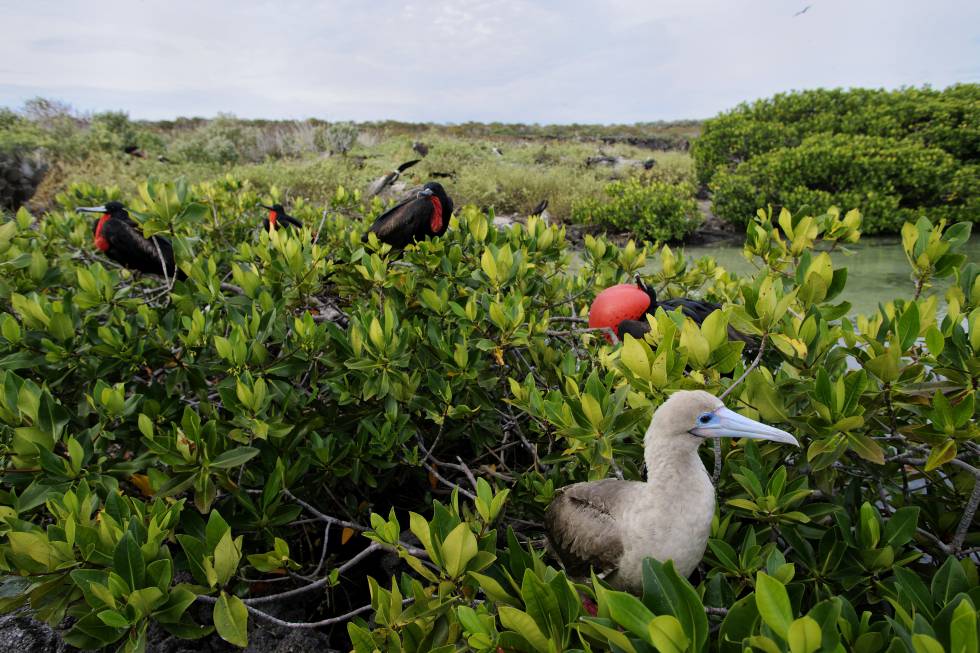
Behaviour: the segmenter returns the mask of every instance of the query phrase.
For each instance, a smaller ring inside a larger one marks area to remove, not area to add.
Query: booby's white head
[[[699,390],[688,391],[676,391],[655,411],[645,438],[645,446],[648,452],[654,447],[660,455],[669,450],[679,454],[694,453],[704,439],[725,437],[768,440],[798,446],[797,440],[789,433],[745,417],[725,407],[721,400],[707,392]]]

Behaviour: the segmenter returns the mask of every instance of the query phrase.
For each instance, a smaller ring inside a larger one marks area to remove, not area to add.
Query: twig
[[[944,543],[935,535],[922,528],[916,528],[916,532],[930,540],[944,553],[947,554],[951,553],[950,547]]]
[[[319,519],[324,522],[348,528],[361,532],[365,532],[371,530],[370,528],[356,523],[343,520],[324,514],[308,503],[297,497],[287,489],[283,489],[283,494],[290,498],[302,507],[313,514]]]
[[[716,607],[704,606],[704,610],[706,614],[713,615],[726,616],[729,612],[727,608],[720,607]]]
[[[618,345],[620,341],[615,331],[610,327],[593,327],[595,328],[574,329],[562,331],[546,330],[547,335],[558,337],[583,333],[598,332],[603,332],[607,334],[613,342],[611,344]]]
[[[166,262],[162,253],[162,250],[159,244],[159,239],[151,237],[151,241],[154,243],[159,259],[161,263],[162,271],[165,281],[165,283],[168,289],[172,289],[172,285],[167,269]],[[175,276],[173,280],[177,280]]]
[[[571,316],[553,316],[549,317],[549,321],[563,321],[581,323],[588,323],[588,319],[583,317]]]
[[[233,292],[240,295],[245,295],[245,291],[240,287],[236,285],[230,283],[224,282],[220,282],[220,289],[226,291]]]
[[[327,216],[328,209],[326,207],[323,211],[322,218],[317,229],[317,231],[313,239],[313,244],[317,244],[319,236],[321,232]]]
[[[719,397],[719,399],[724,400],[734,389],[736,387],[742,383],[753,370],[759,366],[766,347],[768,333],[764,333],[761,340],[759,350],[753,361],[748,368],[746,368],[740,377],[733,382]]]
[[[954,552],[960,552],[966,537],[969,528],[980,504],[980,476],[975,476],[975,482],[973,491],[968,501],[950,546]]]
[[[465,464],[460,456],[456,456],[459,463],[463,471],[472,485],[475,490],[477,487],[477,482],[472,472],[466,464]]]
[[[441,476],[433,466],[423,460],[422,465],[439,481],[450,488],[457,489],[462,494],[471,500],[475,501],[476,497],[475,495],[453,482]]]
[[[304,586],[276,594],[245,599],[241,601],[248,607],[259,604],[273,602],[301,595],[327,585],[330,581],[330,575]],[[382,548],[379,543],[371,543],[371,544],[337,569],[338,573],[343,573],[374,552]],[[201,595],[196,598],[202,602],[212,604],[217,603],[217,598],[206,595]]]
[[[759,350],[755,358],[750,365],[719,397],[723,401],[738,385],[742,383],[753,370],[758,367],[760,363],[765,350],[768,334],[764,333],[761,340]],[[713,441],[714,467],[712,474],[712,484],[716,486],[720,478],[722,467],[722,457],[721,444],[719,439],[715,438]]]

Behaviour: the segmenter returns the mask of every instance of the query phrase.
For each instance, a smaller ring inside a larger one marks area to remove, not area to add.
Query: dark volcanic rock
[[[78,650],[69,646],[62,641],[55,630],[46,624],[30,617],[28,611],[22,610],[17,612],[0,616],[0,650],[5,651],[29,653],[66,653]]]

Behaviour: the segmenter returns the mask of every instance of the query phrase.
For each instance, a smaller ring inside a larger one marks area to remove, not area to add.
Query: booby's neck
[[[688,443],[677,442],[677,436],[664,436],[648,432],[645,439],[645,459],[648,483],[658,483],[670,478],[694,478],[707,473],[698,453],[697,446],[684,446]]]

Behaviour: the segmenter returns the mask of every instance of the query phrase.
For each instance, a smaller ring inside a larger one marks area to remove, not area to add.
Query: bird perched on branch
[[[377,179],[370,184],[367,190],[367,197],[369,198],[378,195],[400,178],[401,174],[421,161],[421,159],[416,159],[401,164],[396,169]]]
[[[453,203],[439,182],[429,182],[416,194],[393,207],[377,218],[362,238],[362,242],[367,242],[371,232],[375,233],[380,241],[391,245],[397,249],[402,249],[412,242],[442,235],[448,227],[448,222],[453,210]]]
[[[645,315],[653,315],[659,306],[669,313],[679,307],[683,314],[701,325],[712,312],[721,309],[720,305],[708,301],[685,298],[676,298],[659,301],[655,290],[644,283],[638,274],[635,284],[622,284],[605,289],[595,299],[590,310],[589,323],[590,328],[609,327],[615,331],[621,340],[627,332],[638,340],[651,330]],[[750,354],[758,350],[759,340],[728,326],[728,339],[746,343],[745,352]]]
[[[264,227],[267,231],[271,230],[275,230],[280,227],[287,228],[291,227],[302,228],[302,223],[295,218],[287,214],[281,204],[274,204],[271,206],[259,205],[269,211],[268,216],[263,222]]]
[[[680,576],[688,576],[703,557],[715,510],[715,492],[709,476],[698,454],[698,448],[705,439],[726,437],[758,439],[800,446],[791,434],[744,417],[726,408],[723,402],[706,391],[676,391],[655,412],[645,435],[644,452],[647,474],[647,482],[610,479],[575,484],[559,489],[544,515],[549,543],[571,577],[588,576],[590,567],[614,586],[636,592],[642,587],[642,561],[649,556],[663,562],[671,559]]]
[[[158,235],[146,238],[137,224],[129,215],[123,204],[117,201],[111,201],[102,206],[77,208],[76,212],[101,214],[93,228],[94,245],[111,259],[127,268],[149,274],[162,275],[170,279],[184,280],[187,276],[176,267],[172,244],[168,239]]]

